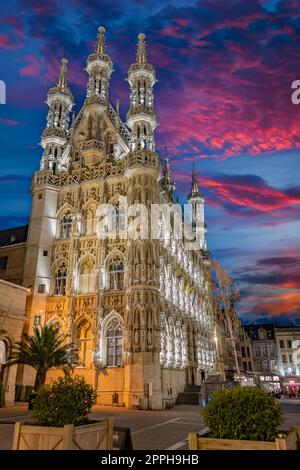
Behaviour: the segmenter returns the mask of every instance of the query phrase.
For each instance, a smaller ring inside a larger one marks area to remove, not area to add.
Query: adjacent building
[[[24,226],[0,231],[0,278],[16,284],[21,285],[23,280],[23,272],[27,235],[28,225],[24,225]]]
[[[252,375],[255,369],[254,365],[252,348],[250,335],[249,334],[241,324],[240,344],[241,354],[241,368],[244,374]]]
[[[243,327],[248,334],[251,340],[253,363],[254,370],[257,382],[261,386],[266,390],[270,392],[280,390],[280,381],[277,363],[277,356],[275,336],[275,329],[273,324],[250,324]]]
[[[275,326],[275,335],[278,358],[278,368],[279,372],[282,377],[282,384],[287,393],[291,393],[298,392],[300,387],[300,326],[288,325],[290,326]]]
[[[5,404],[7,406],[12,406],[14,402],[15,392],[15,387],[17,375],[17,366],[4,367],[8,358],[12,347],[14,346],[15,342],[20,340],[25,320],[25,307],[26,299],[29,293],[28,289],[25,288],[0,279],[0,381],[2,384],[4,390]]]

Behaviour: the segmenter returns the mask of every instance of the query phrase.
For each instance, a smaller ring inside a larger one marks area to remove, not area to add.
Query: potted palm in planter
[[[41,386],[45,383],[47,371],[52,367],[66,366],[71,369],[73,365],[77,363],[77,352],[73,347],[73,343],[65,344],[65,340],[57,325],[50,324],[46,324],[40,327],[34,326],[33,335],[29,335],[26,333],[22,333],[21,341],[17,342],[7,363],[8,367],[14,364],[20,364],[30,366],[36,370],[36,376],[32,394],[29,397],[29,409],[32,409],[32,400],[35,394]]]
[[[112,449],[112,435],[113,431],[111,419],[94,422],[89,420],[87,416],[96,400],[96,392],[91,385],[87,384],[82,377],[66,375],[57,379],[48,385],[40,386],[33,401],[33,409],[30,413],[35,422],[29,424],[15,423],[13,442],[13,450],[89,450]]]
[[[198,437],[195,433],[189,433],[189,446],[190,450],[264,450],[296,449],[299,445],[299,430],[293,429],[288,432],[279,434],[278,428],[283,422],[282,411],[276,399],[258,388],[237,386],[231,389],[218,391],[213,394],[212,399],[201,412],[204,418],[205,423],[209,430],[207,436]]]

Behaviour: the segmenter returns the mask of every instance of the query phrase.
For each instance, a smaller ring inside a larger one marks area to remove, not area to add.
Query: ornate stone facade
[[[112,72],[112,62],[106,51],[104,28],[100,28],[95,51],[88,57],[87,66],[88,75],[87,96],[82,108],[69,127],[69,114],[73,105],[73,98],[67,84],[67,61],[63,59],[57,85],[49,90],[47,102],[49,107],[47,127],[42,136],[43,155],[40,170],[33,176],[32,195],[33,199],[24,273],[24,285],[31,287],[32,293],[27,309],[32,322],[57,322],[67,337],[75,342],[79,350],[80,366],[76,370],[99,390],[99,403],[160,409],[173,403],[187,383],[200,383],[202,376],[215,368],[214,326],[207,295],[208,286],[203,275],[203,265],[209,263],[205,241],[204,200],[198,188],[195,170],[189,200],[193,208],[192,219],[200,229],[198,235],[199,245],[197,250],[187,250],[183,241],[179,239],[161,223],[161,238],[128,237],[127,221],[122,220],[124,205],[141,204],[149,210],[153,204],[165,204],[167,208],[173,205],[175,185],[171,179],[168,161],[163,168],[155,147],[154,133],[157,123],[154,107],[153,88],[156,81],[154,68],[148,63],[144,35],[139,35],[136,62],[129,68],[130,102],[126,125],[120,118],[117,104],[116,111],[109,102],[109,79]],[[99,237],[99,206],[111,203],[116,210],[119,225],[115,236]],[[151,224],[150,209],[143,219]],[[50,375],[55,376],[62,372],[53,370]],[[147,225],[141,224],[141,234]]]

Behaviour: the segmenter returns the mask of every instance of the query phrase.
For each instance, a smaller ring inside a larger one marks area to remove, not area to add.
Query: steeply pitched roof
[[[0,246],[9,246],[14,245],[20,243],[25,243],[27,239],[28,225],[23,226],[7,229],[0,231]]]

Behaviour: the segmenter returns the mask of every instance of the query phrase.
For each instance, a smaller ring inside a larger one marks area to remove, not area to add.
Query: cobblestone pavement
[[[130,427],[132,436],[134,449],[155,450],[171,449],[176,450],[183,450],[187,449],[187,440],[188,432],[196,432],[203,431],[205,427],[197,406],[181,405],[170,410],[156,411],[146,411],[128,410],[124,408],[114,407],[95,406],[90,416],[93,419],[99,419],[108,417],[112,417],[115,425],[118,426]],[[11,449],[14,421],[28,421],[27,404],[18,404],[12,408],[0,409],[0,450]],[[285,421],[283,428],[287,428],[294,425],[300,426],[300,401],[288,401],[285,403],[281,403],[284,413]]]

